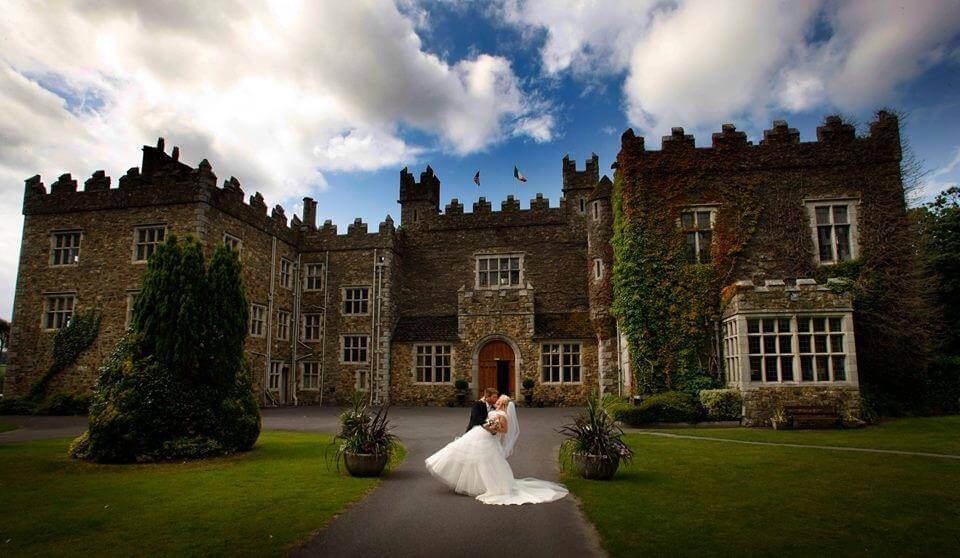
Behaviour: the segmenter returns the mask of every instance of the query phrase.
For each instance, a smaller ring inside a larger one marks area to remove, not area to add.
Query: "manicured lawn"
[[[837,555],[956,555],[960,539],[960,461],[937,458],[718,443],[630,434],[626,439],[637,452],[637,459],[611,482],[585,481],[568,475],[564,480],[581,501],[585,512],[598,528],[604,546],[612,556],[673,555],[707,556],[752,555],[816,556]]]
[[[12,430],[16,430],[17,426],[12,424],[6,423],[0,423],[0,432],[4,432]]]
[[[855,430],[819,430],[775,431],[771,429],[749,428],[698,428],[664,429],[659,431],[677,434],[738,440],[852,447],[898,450],[960,455],[960,416],[950,416],[894,419],[881,424]]]
[[[375,485],[376,480],[352,478],[326,467],[324,451],[331,437],[322,434],[263,432],[255,450],[243,455],[197,462],[153,465],[98,465],[74,462],[66,457],[67,439],[0,445],[0,555],[261,555],[282,555]]]

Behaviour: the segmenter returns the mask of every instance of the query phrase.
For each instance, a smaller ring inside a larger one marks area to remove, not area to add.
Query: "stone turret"
[[[434,173],[433,169],[428,165],[422,174],[418,183],[405,166],[400,173],[400,197],[398,202],[401,206],[401,227],[414,227],[425,221],[434,217],[439,213],[440,193],[440,180]]]

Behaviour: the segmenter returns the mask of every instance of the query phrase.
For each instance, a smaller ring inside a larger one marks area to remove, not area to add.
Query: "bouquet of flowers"
[[[496,418],[489,418],[483,425],[485,429],[494,434],[500,431],[500,421]]]

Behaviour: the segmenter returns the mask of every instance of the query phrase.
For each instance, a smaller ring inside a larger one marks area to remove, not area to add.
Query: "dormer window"
[[[684,234],[686,253],[686,258],[689,263],[710,263],[710,248],[712,240],[712,233],[716,216],[716,207],[689,207],[682,210],[680,214],[680,225]]]
[[[476,287],[490,289],[520,287],[522,282],[523,254],[499,254],[497,255],[485,255],[477,256],[476,263],[477,280]]]
[[[815,248],[817,262],[822,265],[830,265],[851,260],[856,258],[858,249],[856,241],[856,218],[857,200],[807,200],[806,204]]]

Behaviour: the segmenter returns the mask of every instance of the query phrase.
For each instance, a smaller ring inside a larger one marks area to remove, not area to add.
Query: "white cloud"
[[[549,129],[517,127],[528,119],[542,118],[545,106],[524,90],[506,58],[479,53],[451,62],[425,51],[417,31],[430,24],[426,12],[405,0],[400,11],[390,0],[359,0],[351,2],[267,1],[75,1],[6,2],[0,24],[0,115],[0,179],[18,192],[0,199],[0,215],[17,216],[23,178],[40,172],[48,184],[64,171],[80,177],[101,168],[116,177],[138,162],[139,146],[160,136],[181,147],[182,159],[191,164],[208,157],[218,174],[239,176],[248,191],[261,190],[270,203],[284,201],[325,185],[323,171],[356,171],[403,165],[425,152],[425,145],[410,145],[397,130],[416,129],[435,139],[437,148],[460,154],[475,152],[518,133],[540,140]],[[18,245],[20,232],[18,220],[7,218],[0,225],[0,248]],[[13,271],[0,272],[0,309],[10,306]],[[16,269],[15,249],[0,252],[0,270]]]
[[[666,132],[676,124],[696,129],[714,129],[723,120],[766,121],[770,112],[823,109],[853,111],[896,101],[897,89],[940,60],[956,60],[960,49],[948,50],[960,27],[960,8],[955,0],[926,0],[918,3],[899,0],[809,0],[805,1],[741,0],[732,3],[709,0],[499,0],[498,11],[504,20],[529,38],[546,35],[538,51],[544,74],[551,76],[568,70],[591,88],[598,76],[623,75],[623,106],[631,123],[646,131]]]
[[[921,179],[918,189],[915,194],[916,201],[924,202],[929,201],[945,190],[953,186],[960,185],[960,172],[955,172],[960,170],[960,146],[956,146],[954,150],[952,158],[944,165],[932,171]]]
[[[514,130],[515,135],[526,135],[538,143],[548,142],[552,140],[555,127],[554,116],[547,114],[538,116],[521,118],[517,123]]]

